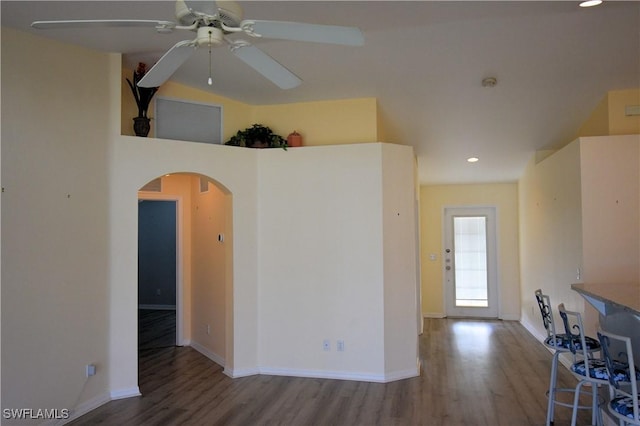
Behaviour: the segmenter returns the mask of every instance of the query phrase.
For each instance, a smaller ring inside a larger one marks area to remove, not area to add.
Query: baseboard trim
[[[423,314],[423,318],[430,318],[439,319],[446,318],[446,316],[444,313],[438,312],[426,312],[424,313]]]
[[[231,378],[235,378],[246,377],[255,375],[260,374],[260,372],[258,368],[241,369],[225,368],[223,371],[224,374]]]
[[[50,422],[45,424],[50,426],[66,424],[77,419],[87,413],[98,408],[103,405],[111,401],[110,393],[103,393],[95,397],[80,404],[76,407],[71,410],[67,419]]]
[[[166,305],[146,304],[140,304],[137,309],[150,310],[176,310],[176,305]]]
[[[546,337],[546,335],[545,334],[541,334],[532,324],[525,320],[526,317],[523,316],[520,320],[520,324],[533,336],[542,344],[544,343],[542,343]]]
[[[224,368],[225,364],[225,359],[197,342],[191,340],[188,345],[206,357]]]
[[[135,386],[137,387],[126,389],[114,390],[110,392],[110,399],[113,400],[123,399],[133,397],[141,396],[141,394],[138,386]]]
[[[282,368],[275,368],[261,367],[258,374],[280,376],[300,377],[328,379],[356,381],[380,383],[386,383],[413,377],[418,377],[420,373],[419,363],[416,368],[412,369],[381,374],[360,373],[337,371],[330,371],[306,370]]]

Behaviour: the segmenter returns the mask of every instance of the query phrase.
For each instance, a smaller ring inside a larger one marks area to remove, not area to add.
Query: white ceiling
[[[242,3],[245,18],[303,22],[360,27],[365,37],[365,47],[351,47],[277,40],[249,40],[303,79],[302,85],[290,90],[280,90],[221,46],[213,51],[214,86],[207,86],[208,56],[203,48],[173,75],[173,80],[252,104],[269,104],[366,97],[377,97],[389,140],[413,145],[418,158],[421,183],[509,182],[517,180],[535,150],[554,148],[569,142],[608,90],[640,88],[640,2],[609,1],[595,8],[579,9],[577,1],[468,1],[352,1],[257,1]],[[148,19],[175,20],[172,1],[93,1],[43,2],[1,1],[2,24],[43,36],[110,52],[122,52],[127,66],[142,61],[152,65],[176,41],[195,38],[191,32],[177,31],[171,34],[158,34],[152,29],[112,29],[32,30],[29,25],[34,20],[78,19]],[[499,81],[494,88],[481,87],[482,78],[493,76]],[[481,159],[475,165],[465,162],[471,155]],[[205,2],[186,2],[196,9]]]

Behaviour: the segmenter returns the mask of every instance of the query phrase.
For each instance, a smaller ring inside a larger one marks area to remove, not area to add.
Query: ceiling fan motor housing
[[[198,46],[217,46],[223,43],[224,39],[224,35],[222,30],[218,28],[206,26],[198,28],[197,33],[197,42]]]

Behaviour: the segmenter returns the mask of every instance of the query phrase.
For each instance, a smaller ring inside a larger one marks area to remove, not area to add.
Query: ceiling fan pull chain
[[[207,83],[210,87],[212,84],[212,65],[211,46],[211,31],[209,31],[209,42],[208,46],[209,50],[209,75]]]

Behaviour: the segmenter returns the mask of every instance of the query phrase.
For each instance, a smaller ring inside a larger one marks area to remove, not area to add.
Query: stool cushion
[[[619,397],[613,399],[610,403],[610,408],[614,411],[626,417],[633,418],[634,413],[633,412],[633,398],[629,396],[625,396]],[[640,403],[640,397],[639,400]]]
[[[555,334],[555,346],[554,343],[554,336],[550,336],[545,339],[544,344],[552,348],[560,348],[563,350],[570,350],[572,340],[576,350],[582,350],[582,345],[579,336],[570,335],[566,334]],[[596,339],[586,336],[585,337],[585,341],[587,346],[587,350],[592,351],[598,350],[602,347]]]
[[[602,380],[609,380],[609,375],[606,366],[605,360],[597,359],[588,359],[589,371],[589,377]],[[629,364],[614,360],[613,362],[613,366],[616,382],[630,382],[631,378]],[[585,365],[584,360],[572,364],[571,370],[575,373],[582,376],[586,376]],[[640,371],[637,367],[635,373],[636,380],[640,380]]]
[[[598,359],[588,359],[589,371],[589,377],[593,378],[607,381],[609,377],[607,370],[605,361]],[[585,360],[583,360],[572,364],[571,370],[575,373],[582,376],[586,376]]]

